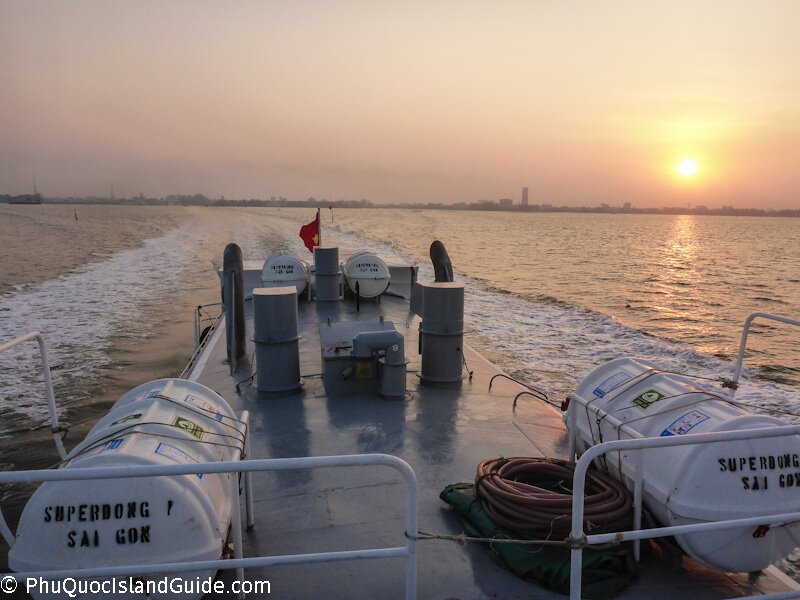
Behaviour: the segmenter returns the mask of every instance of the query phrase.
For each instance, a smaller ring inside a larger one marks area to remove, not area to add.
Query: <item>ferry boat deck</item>
[[[298,301],[301,390],[285,395],[259,393],[254,381],[244,381],[255,371],[252,298],[247,300],[246,357],[232,374],[227,360],[225,323],[222,319],[184,375],[220,393],[238,413],[246,409],[250,414],[250,459],[378,453],[398,456],[410,464],[418,480],[418,527],[428,533],[458,535],[465,530],[459,517],[438,495],[449,483],[474,481],[477,465],[484,459],[501,456],[566,457],[567,441],[560,411],[527,395],[513,408],[514,397],[527,389],[503,376],[498,368],[465,344],[465,377],[460,387],[436,387],[420,383],[419,317],[411,312],[407,298],[386,294],[378,300],[361,300],[358,310],[353,299],[329,302]],[[371,466],[253,473],[255,527],[243,533],[244,556],[298,554],[404,545],[406,490],[402,477],[388,468]],[[393,324],[405,339],[407,393],[402,400],[385,399],[370,393],[327,395],[322,382],[321,331],[337,322],[374,323],[382,319]],[[518,598],[552,598],[563,597],[513,575],[494,561],[486,544],[434,539],[418,541],[418,597],[431,599]],[[726,573],[712,570],[677,552],[643,545],[640,576],[617,597],[656,600],[728,598],[795,591],[800,596],[796,583],[772,566],[760,574]],[[270,580],[272,598],[400,598],[405,594],[404,558],[391,558],[247,569],[246,580]],[[230,570],[221,577],[232,578]]]
[[[240,359],[229,360],[227,320],[221,316],[205,336],[181,377],[217,392],[174,379],[161,388],[145,383],[121,398],[119,415],[114,407],[71,452],[66,462],[76,461],[79,468],[5,473],[5,482],[93,479],[98,486],[40,487],[16,529],[16,539],[2,520],[2,533],[16,555],[18,578],[31,571],[79,578],[82,568],[96,571],[90,577],[140,575],[143,568],[174,575],[176,554],[240,555],[263,566],[248,564],[243,576],[247,582],[269,582],[269,598],[397,599],[557,598],[564,596],[518,577],[498,564],[496,545],[459,539],[466,528],[456,511],[439,498],[447,485],[474,481],[478,464],[497,457],[568,458],[569,446],[561,411],[538,399],[461,340],[462,314],[449,303],[438,313],[436,296],[462,290],[457,283],[425,284],[421,311],[414,270],[408,265],[389,266],[392,284],[379,298],[356,298],[339,290],[338,273],[316,273],[310,284],[316,293],[297,296],[295,288],[261,289],[261,262],[253,262],[240,271],[239,317],[231,321],[243,332]],[[658,544],[643,543],[638,572],[620,591],[616,584],[583,597],[657,600],[739,598],[773,594],[773,598],[800,598],[800,585],[773,566],[756,573],[731,573],[707,568],[661,538]],[[102,524],[104,537],[126,517],[120,498],[148,488],[139,478],[156,475],[173,491],[164,497],[159,544],[146,545],[160,528],[150,501],[130,502],[144,524],[138,530],[118,529],[116,543],[104,544],[96,528],[91,538],[84,530],[86,553],[75,553],[70,520],[89,521],[98,502],[117,502],[110,524]],[[256,471],[247,476],[202,479],[202,475],[261,465],[196,459],[175,446],[183,442],[189,452],[239,457],[244,436],[226,446],[213,432],[225,426],[242,433],[247,412],[246,460],[352,456],[361,461],[375,455],[406,470],[405,475],[382,464]],[[452,336],[448,377],[439,380],[425,359],[444,346],[427,336]],[[194,393],[213,395],[222,413],[205,407],[203,428],[179,411],[204,406]],[[188,511],[196,500],[222,517],[209,525],[201,514]],[[237,574],[235,560],[217,575],[230,591]],[[279,359],[285,343],[291,357],[284,363],[260,359],[267,344]],[[557,567],[561,593],[569,592],[569,562]],[[317,281],[329,274],[337,284],[321,301]],[[281,557],[294,558],[315,555],[311,564],[277,564]],[[376,551],[381,555],[344,561],[342,553]],[[195,388],[180,399],[163,390],[182,385]],[[242,532],[235,524],[248,512],[255,524]],[[416,481],[416,506],[410,511],[409,478]],[[181,523],[168,524],[174,496],[184,498],[172,519]],[[3,350],[40,335],[33,333],[0,346]],[[128,534],[143,542],[129,554]],[[52,398],[54,436],[61,441]],[[3,584],[10,590],[15,578],[4,573]],[[285,321],[275,298],[292,314]],[[150,415],[165,403],[165,416]],[[53,508],[67,495],[71,505]],[[20,586],[10,597],[27,597]],[[119,485],[109,484],[108,477],[125,479]],[[155,454],[170,460],[153,465]],[[268,369],[259,378],[258,362]],[[131,456],[131,463],[110,457]],[[400,553],[415,552],[416,561]],[[194,548],[203,539],[209,548]]]

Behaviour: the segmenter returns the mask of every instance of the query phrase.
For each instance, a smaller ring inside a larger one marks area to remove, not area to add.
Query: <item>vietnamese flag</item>
[[[302,226],[300,230],[299,235],[310,252],[314,252],[314,247],[319,246],[319,210],[314,220],[307,224]]]

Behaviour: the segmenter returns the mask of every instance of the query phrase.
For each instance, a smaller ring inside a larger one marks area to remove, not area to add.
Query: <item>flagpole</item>
[[[317,210],[317,214],[318,234],[318,246],[322,247],[322,223],[321,218],[320,209],[318,206]]]

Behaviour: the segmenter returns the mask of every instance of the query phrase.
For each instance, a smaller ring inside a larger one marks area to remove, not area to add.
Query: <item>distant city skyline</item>
[[[414,1],[392,4],[350,0],[334,3],[299,2],[283,5],[247,0],[233,4],[167,0],[155,4],[111,1],[4,0],[0,5],[0,194],[30,194],[34,177],[44,196],[105,196],[162,196],[179,193],[240,198],[289,197],[369,198],[373,203],[452,203],[507,198],[521,203],[520,188],[529,187],[529,203],[580,206],[630,203],[645,207],[693,205],[800,209],[800,35],[800,2],[725,0],[559,3],[514,0],[498,5],[469,1],[460,4]]]
[[[514,204],[513,199],[507,198],[495,201],[481,200],[476,202],[442,203],[393,203],[374,204],[367,199],[317,199],[312,197],[302,200],[280,197],[240,199],[212,199],[202,194],[186,195],[169,195],[158,198],[147,197],[140,195],[131,198],[99,197],[44,197],[39,194],[8,195],[0,193],[0,204],[9,203],[13,205],[28,204],[113,205],[173,205],[215,207],[227,206],[256,207],[294,207],[350,209],[374,208],[379,209],[394,209],[398,208],[440,210],[497,211],[529,213],[553,212],[666,215],[731,216],[786,217],[800,218],[800,209],[768,209],[730,206],[714,207],[699,205],[652,207],[633,206],[631,202],[615,205],[604,203],[594,206],[570,206],[547,203],[537,204]]]

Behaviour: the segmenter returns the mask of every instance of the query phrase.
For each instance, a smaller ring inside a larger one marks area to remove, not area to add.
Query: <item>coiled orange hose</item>
[[[527,539],[564,539],[570,534],[572,513],[572,481],[575,463],[553,458],[536,458],[517,457],[488,459],[479,464],[475,484],[476,496],[491,519],[497,524]],[[619,482],[597,471],[589,471],[587,475],[584,516],[584,532],[597,533],[628,530],[632,526],[632,499],[626,488]]]

